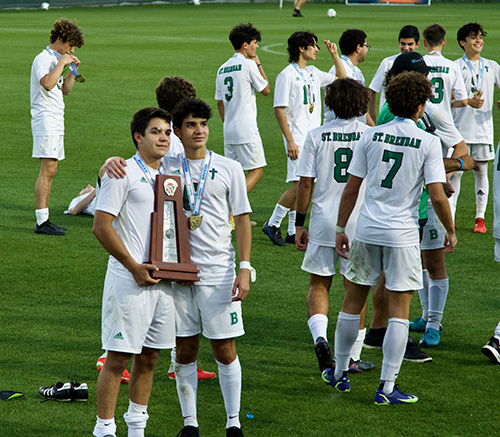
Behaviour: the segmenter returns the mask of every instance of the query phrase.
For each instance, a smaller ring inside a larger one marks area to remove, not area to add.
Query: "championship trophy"
[[[155,185],[155,204],[151,219],[150,254],[150,262],[158,267],[160,271],[151,271],[151,276],[156,279],[161,279],[178,282],[194,282],[199,281],[197,266],[191,263],[189,239],[188,221],[183,211],[183,203],[180,176],[157,175]]]

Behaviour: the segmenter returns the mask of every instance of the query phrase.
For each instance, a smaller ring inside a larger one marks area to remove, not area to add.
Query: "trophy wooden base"
[[[199,281],[198,275],[199,271],[194,264],[163,263],[158,263],[154,263],[161,269],[158,271],[151,271],[150,276],[155,279],[162,279],[175,282],[195,282]]]

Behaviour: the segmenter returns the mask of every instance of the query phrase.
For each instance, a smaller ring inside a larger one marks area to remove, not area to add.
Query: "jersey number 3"
[[[227,87],[227,91],[228,91],[225,95],[225,97],[226,101],[230,101],[232,99],[233,95],[233,80],[231,76],[229,76],[224,79],[224,85],[228,86]]]

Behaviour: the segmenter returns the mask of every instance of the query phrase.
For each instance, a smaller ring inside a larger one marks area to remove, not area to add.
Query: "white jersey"
[[[89,195],[89,193],[78,196],[71,201],[69,205],[67,210],[64,211],[64,214],[71,214],[71,210]],[[87,206],[82,212],[82,214],[85,214],[93,216],[95,215],[96,203],[96,197],[94,197]]]
[[[423,181],[427,184],[446,182],[446,177],[439,139],[417,127],[415,121],[398,117],[389,123],[368,129],[362,137],[354,153],[349,170],[350,174],[367,180],[365,199],[360,212],[355,238],[364,243],[390,247],[407,247],[419,245],[418,210]]]
[[[497,148],[493,167],[494,171],[493,176],[493,205],[494,209],[493,232],[493,237],[496,239],[500,239],[500,170],[498,164],[499,162],[500,144]]]
[[[335,247],[335,227],[341,196],[349,176],[347,170],[351,160],[353,152],[357,145],[363,133],[369,127],[355,119],[339,119],[308,132],[305,142],[302,156],[297,174],[302,177],[317,178],[311,200],[312,204],[308,240],[322,246]],[[357,218],[357,214],[353,211],[346,226],[348,236],[354,235]],[[356,208],[362,203],[362,195],[359,195]]]
[[[321,88],[324,88],[335,80],[335,75],[324,72],[313,66],[306,66],[305,69],[300,69],[296,63],[291,63],[277,76],[276,81],[274,97],[274,107],[284,107],[287,122],[294,140],[299,149],[299,157],[307,132],[321,125]],[[312,101],[313,109],[312,113],[310,112],[311,104]],[[285,145],[286,148],[286,139],[284,139]]]
[[[433,96],[430,101],[446,111],[451,116],[452,112],[451,110],[452,92],[456,101],[468,99],[468,95],[466,89],[462,76],[456,64],[452,61],[440,55],[428,55],[423,56],[425,62],[431,69],[428,76],[433,85]]]
[[[453,117],[456,125],[463,136],[467,144],[484,144],[493,145],[494,141],[493,136],[493,125],[492,110],[494,102],[494,86],[500,88],[500,67],[497,62],[483,58],[480,58],[484,61],[483,78],[481,90],[483,91],[482,98],[485,100],[482,108],[478,109],[469,106],[461,108],[453,108]],[[472,74],[462,57],[454,61],[458,66],[464,80],[468,93],[468,98],[473,98],[474,94],[474,83]],[[471,61],[477,78],[479,71],[479,61]]]
[[[33,62],[31,72],[30,96],[31,102],[31,114],[32,118],[31,123],[33,135],[64,135],[64,111],[65,107],[63,99],[63,94],[61,89],[64,79],[62,75],[55,86],[49,91],[45,90],[40,84],[40,80],[54,69],[58,62],[58,58],[46,49],[36,56]]]
[[[233,284],[235,276],[235,252],[231,242],[231,233],[230,214],[236,216],[251,212],[246,189],[245,177],[241,165],[237,162],[212,152],[212,157],[204,192],[200,213],[203,218],[200,227],[193,231],[189,231],[189,237],[191,252],[191,260],[200,270],[199,276],[201,285],[214,285]],[[175,157],[166,157],[162,160],[167,174],[181,176],[184,204],[184,214],[189,217],[191,213],[185,190],[185,183],[182,168],[182,154]],[[198,186],[203,160],[188,160],[193,181],[196,187]]]
[[[123,179],[109,178],[106,173],[101,181],[101,186],[97,199],[96,209],[110,214],[116,217],[113,222],[113,226],[128,252],[136,262],[141,263],[147,262],[149,258],[151,215],[154,209],[154,191],[146,175],[133,158],[126,160],[127,166],[127,173]],[[110,256],[108,267],[113,273],[123,277],[133,278],[132,274],[114,257]],[[156,177],[158,171],[148,167],[152,180]]]
[[[255,61],[246,58],[240,53],[235,53],[228,61],[219,68],[216,79],[216,88],[215,99],[224,102],[224,121],[223,128],[225,144],[243,144],[261,140],[257,124],[257,109],[255,91],[260,92],[265,89],[268,84],[259,71]]]
[[[358,81],[365,85],[365,79],[363,74],[360,69],[356,66],[342,58],[341,59],[347,77]],[[324,117],[324,124],[328,123],[335,120],[336,116],[334,112],[329,108],[325,104]],[[334,64],[328,73],[333,74],[331,75],[336,76],[336,69]],[[366,122],[366,116],[362,116],[358,118],[361,122]]]
[[[392,68],[394,61],[401,54],[397,54],[383,59],[372,80],[369,86],[370,89],[377,93],[380,93],[379,102],[379,110],[381,109],[386,100],[385,97],[385,81],[387,72]]]
[[[434,134],[440,138],[443,151],[443,157],[447,157],[449,152],[460,142],[463,141],[463,138],[453,122],[452,116],[442,108],[430,102],[427,101],[424,115],[421,120],[426,125],[426,116],[428,116],[435,128]]]

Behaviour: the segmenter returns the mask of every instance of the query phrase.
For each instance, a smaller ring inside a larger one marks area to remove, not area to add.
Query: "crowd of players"
[[[375,404],[415,403],[419,397],[402,393],[395,384],[403,358],[420,363],[431,360],[408,335],[408,330],[423,332],[419,345],[427,347],[439,346],[443,314],[449,287],[444,255],[457,245],[454,218],[462,171],[473,170],[476,178],[476,219],[473,232],[485,233],[484,218],[488,196],[487,162],[494,159],[492,110],[494,86],[500,87],[500,65],[480,56],[486,32],[477,22],[461,26],[456,38],[465,55],[453,63],[442,56],[446,32],[439,24],[428,26],[423,32],[426,57],[416,53],[421,38],[416,26],[403,26],[398,37],[400,53],[383,60],[368,88],[359,66],[368,54],[367,34],[359,29],[347,29],[339,39],[340,56],[335,44],[324,40],[334,65],[328,73],[311,66],[319,49],[317,36],[307,31],[294,32],[288,39],[289,65],[278,75],[274,89],[274,112],[283,136],[287,159],[287,188],[261,230],[279,247],[291,243],[305,252],[302,269],[310,273],[310,289],[307,297],[308,323],[323,381],[342,392],[351,390],[348,372],[369,371],[375,365],[360,359],[362,346],[383,348],[380,384],[375,393]],[[130,437],[143,436],[148,417],[147,406],[159,349],[175,347],[174,370],[184,423],[180,436],[199,436],[195,395],[200,372],[196,362],[200,332],[211,341],[227,415],[226,435],[243,436],[240,423],[241,371],[234,339],[244,334],[241,307],[256,273],[250,263],[251,233],[249,193],[261,179],[266,162],[257,123],[256,93],[268,95],[272,90],[256,51],[262,35],[252,24],[241,24],[232,29],[229,37],[235,54],[217,70],[215,99],[224,128],[224,157],[207,149],[210,106],[198,99],[190,82],[178,77],[165,77],[156,90],[159,108],[145,108],[135,113],[130,130],[137,153],[129,159],[111,158],[100,171],[98,197],[89,185],[67,210],[71,213],[88,212],[95,214],[94,233],[110,256],[103,297],[102,342],[107,355],[98,378],[96,437],[116,435],[114,417],[119,385],[130,359],[134,357],[129,383],[130,406],[124,416]],[[49,45],[33,62],[31,86],[33,157],[40,159],[41,169],[36,188],[37,203],[35,233],[63,236],[65,229],[48,221],[48,200],[58,161],[64,158],[64,95],[71,91],[80,61],[72,52],[84,44],[81,29],[63,18],[55,23]],[[200,282],[176,284],[151,278],[150,273],[158,268],[148,263],[150,218],[154,202],[155,175],[180,175],[185,196],[184,211],[190,222],[191,258],[200,270]],[[345,299],[338,317],[333,355],[327,337],[330,286],[337,262],[345,283]],[[482,353],[500,365],[500,323]],[[423,316],[409,323],[409,307],[413,290],[419,290]],[[500,197],[495,204],[495,259],[500,262]],[[370,331],[366,333],[366,298],[372,286],[374,306]],[[235,253],[230,238],[234,230],[240,261],[238,273],[234,268]],[[288,214],[287,238],[281,236],[280,224]],[[308,232],[304,226],[309,205],[312,204]],[[380,93],[378,119],[375,110],[376,93]],[[324,87],[325,117],[321,121]]]

